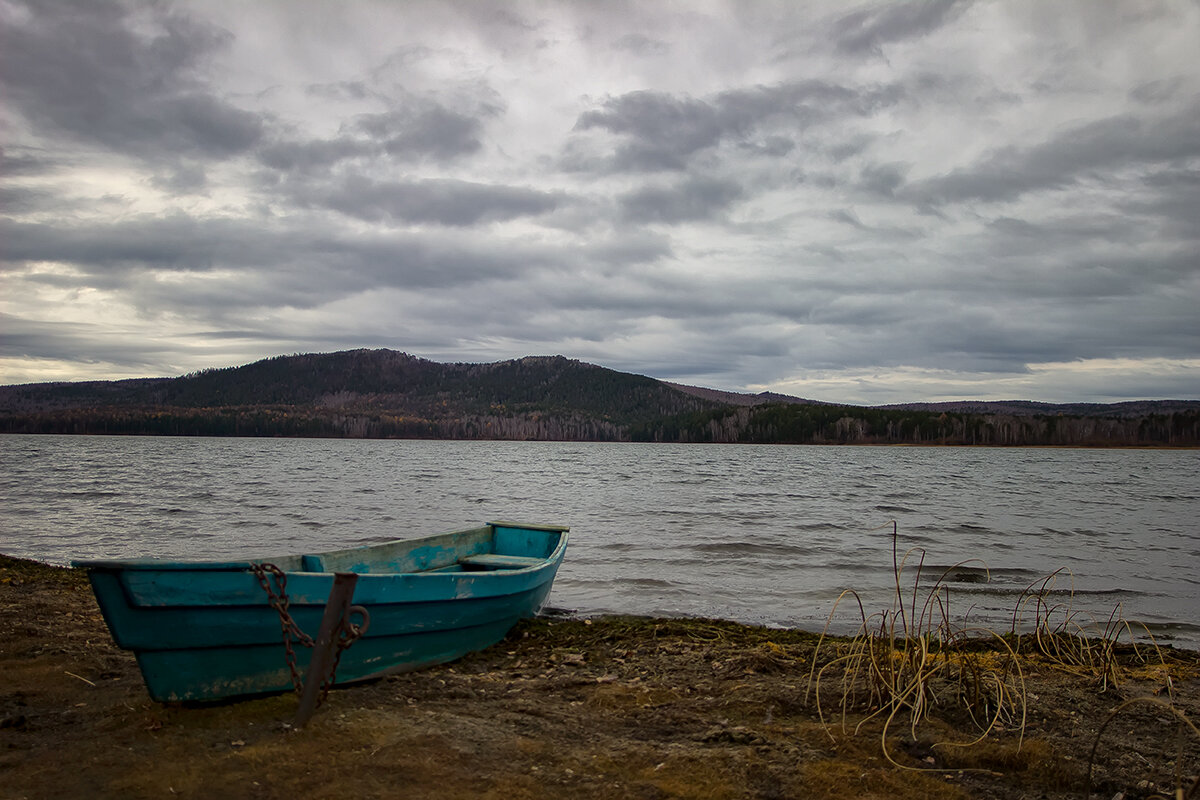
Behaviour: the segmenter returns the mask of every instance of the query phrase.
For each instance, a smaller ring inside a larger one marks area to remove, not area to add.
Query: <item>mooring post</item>
[[[358,577],[357,573],[335,573],[333,585],[325,608],[319,632],[314,644],[312,656],[305,677],[295,722],[297,728],[305,726],[315,712],[323,685],[330,675],[338,645],[339,632],[349,611]]]

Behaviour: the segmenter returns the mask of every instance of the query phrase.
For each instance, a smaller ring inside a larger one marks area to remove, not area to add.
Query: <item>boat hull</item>
[[[286,572],[291,616],[303,631],[315,636],[337,571],[357,573],[353,602],[367,609],[371,618],[365,634],[341,654],[336,673],[338,685],[451,661],[500,641],[519,619],[535,615],[547,598],[567,545],[566,527],[492,523],[487,526],[431,537],[331,553],[268,559]],[[244,695],[289,691],[293,686],[291,670],[286,660],[279,615],[248,562],[166,562],[141,560],[76,562],[87,569],[99,606],[118,646],[134,651],[150,696],[159,701],[208,700]],[[297,644],[293,648],[299,673],[306,671],[312,651]],[[414,572],[394,572],[399,567],[416,568]]]

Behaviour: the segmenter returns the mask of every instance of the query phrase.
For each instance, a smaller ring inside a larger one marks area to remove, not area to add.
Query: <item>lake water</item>
[[[917,547],[925,552],[922,576],[935,578],[961,561],[948,582],[951,612],[960,622],[1007,630],[1025,589],[1059,568],[1053,603],[1105,622],[1118,606],[1124,618],[1184,647],[1200,648],[1200,451],[775,446],[38,436],[0,435],[0,552],[62,564],[83,557],[243,558],[329,549],[460,528],[495,519],[570,524],[573,536],[549,604],[583,614],[616,613],[706,616],[820,630],[843,589],[856,589],[870,614],[890,607],[895,577],[890,520],[898,523],[900,552]],[[853,625],[850,602],[842,601],[833,628],[845,632]],[[913,568],[901,580],[911,593]]]

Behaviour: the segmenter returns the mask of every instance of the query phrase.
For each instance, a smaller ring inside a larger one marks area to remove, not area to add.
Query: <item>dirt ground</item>
[[[1010,723],[970,748],[936,744],[976,737],[960,707],[947,702],[914,730],[907,722],[892,724],[884,745],[880,716],[853,730],[865,709],[851,709],[847,731],[835,702],[824,698],[826,723],[821,720],[808,683],[818,637],[810,633],[750,627],[710,620],[607,618],[588,620],[545,617],[523,623],[501,644],[453,664],[334,691],[306,729],[294,729],[295,695],[204,705],[160,704],[148,699],[132,656],[113,647],[82,573],[0,556],[0,798],[411,798],[1050,798],[1086,798],[1089,755],[1109,714],[1130,697],[1173,698],[1174,711],[1154,702],[1136,702],[1116,714],[1096,747],[1092,798],[1200,797],[1192,787],[1200,768],[1200,738],[1175,717],[1200,720],[1200,653],[1169,650],[1145,664],[1127,655],[1124,677],[1116,687],[1050,665],[1033,656],[1023,658],[1025,724]],[[839,643],[826,642],[820,652],[833,655]]]

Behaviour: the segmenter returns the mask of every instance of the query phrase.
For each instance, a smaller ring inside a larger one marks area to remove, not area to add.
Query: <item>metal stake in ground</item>
[[[303,727],[311,718],[320,700],[323,685],[333,679],[332,672],[336,667],[337,657],[340,653],[340,633],[349,623],[349,615],[355,611],[366,612],[357,606],[352,610],[351,603],[358,576],[354,573],[337,572],[334,577],[334,581],[324,612],[319,632],[314,644],[313,652],[305,678],[295,722],[296,727]]]

